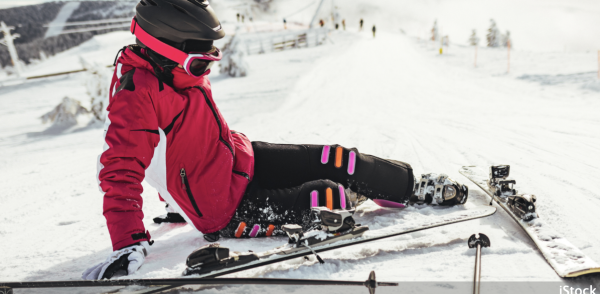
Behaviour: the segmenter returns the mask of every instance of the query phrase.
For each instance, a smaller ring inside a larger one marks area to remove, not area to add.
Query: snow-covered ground
[[[537,194],[539,215],[591,258],[600,262],[600,216],[600,192],[595,186],[600,173],[600,82],[596,76],[596,52],[540,52],[520,50],[511,51],[511,70],[507,73],[506,50],[479,48],[477,67],[473,67],[474,47],[453,45],[441,56],[430,42],[397,32],[378,32],[375,39],[368,30],[359,33],[354,25],[346,31],[333,31],[326,46],[249,56],[250,74],[244,78],[229,78],[211,73],[214,98],[230,125],[253,140],[288,143],[340,144],[366,153],[409,162],[417,173],[443,172],[470,187],[470,197],[465,209],[488,203],[484,194],[457,172],[462,165],[510,164],[520,191]],[[102,150],[102,129],[83,118],[78,126],[61,127],[42,125],[39,118],[67,96],[88,103],[83,74],[73,74],[0,87],[0,247],[0,281],[79,279],[83,269],[104,259],[112,250],[102,211],[102,197],[96,185],[96,157]],[[493,246],[483,250],[482,281],[561,281],[523,232],[502,210],[491,217],[321,254],[326,264],[298,259],[231,275],[242,277],[264,277],[365,280],[369,271],[376,270],[378,280],[432,282],[471,281],[474,253],[465,242],[472,233],[488,234]],[[155,191],[144,183],[144,222],[156,241],[144,266],[132,278],[177,278],[183,269],[186,255],[207,242],[188,225],[154,225],[151,218],[164,212]],[[119,48],[132,41],[130,33],[118,32],[100,36],[29,69],[36,72],[80,68],[79,54],[89,61],[110,64]],[[443,214],[465,208],[412,207],[399,211],[380,208],[370,201],[359,209],[357,221],[377,230],[392,224],[412,224],[432,215]],[[266,250],[281,244],[285,239],[267,238],[251,240],[226,240],[220,243],[234,250]],[[264,292],[282,288],[256,287],[221,287],[209,291],[220,293],[224,291]],[[450,290],[442,284],[412,284],[414,292]],[[325,288],[330,293],[364,293],[364,288]],[[599,275],[577,281],[600,285]],[[381,288],[377,293],[391,293],[397,290]],[[292,287],[283,287],[285,291],[303,292]]]

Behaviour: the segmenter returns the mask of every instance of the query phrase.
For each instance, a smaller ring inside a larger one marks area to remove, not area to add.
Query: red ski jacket
[[[253,150],[249,140],[242,134],[231,131],[212,98],[210,84],[206,75],[200,78],[191,78],[181,69],[174,69],[174,88],[160,82],[143,52],[135,53],[129,46],[120,56],[112,78],[110,100],[106,122],[104,152],[99,156],[98,169],[99,188],[104,194],[103,213],[106,219],[114,250],[142,241],[150,241],[150,236],[143,226],[142,199],[140,195],[143,189],[141,183],[144,179],[157,190],[161,196],[193,226],[203,233],[215,232],[225,227],[232,217],[253,174],[254,166]]]

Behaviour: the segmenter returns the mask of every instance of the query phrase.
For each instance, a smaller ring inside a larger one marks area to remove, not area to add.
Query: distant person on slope
[[[147,180],[167,203],[173,220],[186,222],[201,233],[208,242],[216,242],[220,237],[245,238],[285,235],[280,226],[287,224],[311,225],[309,215],[312,207],[325,206],[329,209],[352,209],[368,197],[381,206],[401,208],[414,198],[415,180],[410,164],[359,153],[357,149],[333,145],[298,145],[251,142],[244,134],[231,130],[213,100],[208,74],[213,63],[221,59],[222,52],[212,43],[226,35],[209,4],[184,0],[143,0],[136,6],[136,15],[131,24],[131,31],[136,37],[136,44],[124,47],[117,61],[111,84],[110,100],[105,127],[105,145],[98,163],[98,183],[104,197],[103,210],[114,251],[106,260],[91,267],[82,274],[83,279],[101,279],[136,272],[150,252],[151,238],[143,223],[142,181]],[[443,193],[453,192],[451,201],[446,199],[446,204],[465,203],[467,196],[463,186],[448,180]],[[419,188],[432,188],[432,180],[426,178]]]
[[[362,18],[361,17],[359,24],[359,31],[362,31],[363,25],[364,22]]]
[[[373,37],[375,37],[376,33],[376,27],[374,24],[372,28]]]

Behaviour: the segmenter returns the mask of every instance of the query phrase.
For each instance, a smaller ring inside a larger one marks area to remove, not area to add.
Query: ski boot
[[[316,257],[319,262],[324,263],[318,255],[312,248],[314,246],[319,246],[342,240],[355,238],[363,235],[369,228],[355,223],[352,216],[355,210],[344,210],[342,209],[330,210],[326,207],[313,207],[311,210],[311,227],[305,231],[300,225],[292,224],[283,225],[282,229],[289,237],[287,247],[283,247],[279,250],[285,254],[290,253],[308,248]]]
[[[424,203],[429,204],[433,204],[449,206],[466,203],[468,196],[468,187],[457,182],[451,179],[445,174],[438,174],[431,173],[427,174],[422,174],[420,181],[415,180],[415,185],[410,202],[420,204]]]
[[[325,207],[312,207],[311,210],[311,215],[312,229],[321,230],[333,234],[345,232],[360,226],[360,224],[356,224],[352,216],[356,210],[349,210],[337,209],[332,211]]]
[[[156,217],[153,219],[154,223],[160,224],[163,223],[186,223],[186,221],[182,216],[169,206],[168,202],[165,207],[166,211],[167,209],[167,214]]]

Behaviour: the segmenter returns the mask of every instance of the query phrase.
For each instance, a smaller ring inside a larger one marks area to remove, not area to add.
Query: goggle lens
[[[193,59],[189,68],[191,74],[195,76],[199,76],[203,74],[208,70],[210,69],[214,62],[213,60]]]

